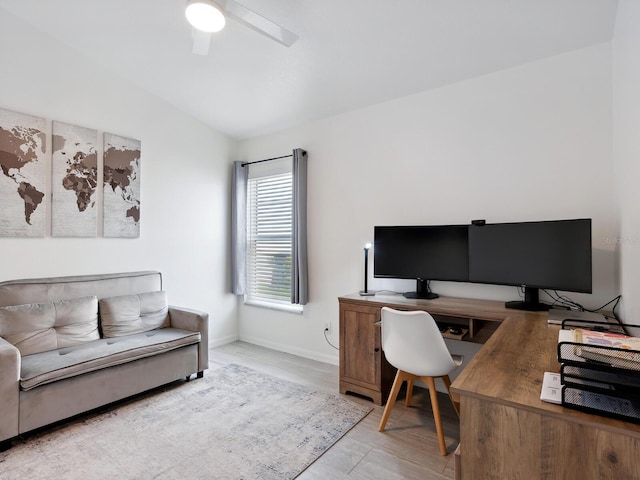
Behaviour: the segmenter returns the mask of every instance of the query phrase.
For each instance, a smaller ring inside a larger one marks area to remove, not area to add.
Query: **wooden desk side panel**
[[[381,328],[374,323],[381,321],[381,308],[374,305],[365,305],[341,301],[340,306],[340,393],[345,394],[349,392],[369,397],[376,405],[383,405],[388,397],[396,370],[387,362],[381,347]]]
[[[637,438],[579,424],[569,420],[565,421],[542,414],[476,398],[464,397],[461,407],[460,447],[461,451],[461,480],[517,479],[528,480],[533,478],[542,479],[575,480],[595,479],[628,480],[640,478],[640,443]]]
[[[363,383],[367,385],[377,384],[378,380],[378,370],[375,359],[375,349],[379,347],[379,342],[376,336],[376,331],[374,324],[380,316],[375,309],[366,309],[356,310],[342,307],[340,323],[340,336],[341,350],[340,375],[342,379],[355,383]]]

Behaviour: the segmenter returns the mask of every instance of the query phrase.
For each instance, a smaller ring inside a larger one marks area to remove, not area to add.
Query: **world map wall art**
[[[0,235],[9,236],[43,237],[45,233],[45,181],[46,123],[45,119],[3,110],[0,111]]]
[[[102,146],[99,145],[98,131],[53,120],[51,131],[52,142],[51,155],[47,156],[47,123],[46,119],[0,109],[0,237],[42,237],[46,235],[47,199],[50,198],[51,237],[95,237],[98,233],[98,223],[102,215],[102,237],[138,238],[140,234],[140,175],[141,141],[104,132]],[[50,160],[51,188],[47,192],[46,169]]]
[[[104,164],[103,168],[104,190],[104,229],[103,236],[108,237],[139,237],[140,207],[140,163],[141,145],[140,141],[122,137],[112,134],[104,133]]]
[[[52,224],[51,235],[66,237],[95,237],[97,230],[97,217],[96,192],[98,177],[97,131],[54,121],[52,129]]]

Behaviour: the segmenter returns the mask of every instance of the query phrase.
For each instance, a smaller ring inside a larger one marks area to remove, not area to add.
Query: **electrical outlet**
[[[324,331],[329,335],[331,334],[331,323],[329,322],[325,322],[325,327]]]

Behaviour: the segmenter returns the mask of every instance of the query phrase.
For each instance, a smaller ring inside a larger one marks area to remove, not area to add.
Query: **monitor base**
[[[435,299],[439,297],[439,296],[431,291],[429,283],[429,280],[418,278],[416,280],[416,292],[406,292],[402,295],[406,298],[419,299]]]
[[[429,283],[429,280],[418,278],[416,280],[416,292],[406,292],[402,295],[406,298],[419,299],[435,299],[439,297],[439,296],[431,291]]]
[[[538,312],[543,311],[547,311],[552,308],[552,306],[539,301],[539,288],[524,286],[524,301],[513,301],[505,303],[505,307],[509,309],[513,309]]]
[[[427,292],[423,293],[417,292],[407,292],[403,293],[404,298],[417,299],[434,299],[439,298],[439,295],[432,292]]]
[[[505,308],[510,309],[514,309],[528,311],[539,312],[551,310],[552,306],[548,304],[537,302],[539,303],[531,303],[524,301],[511,301],[509,302],[505,302]]]

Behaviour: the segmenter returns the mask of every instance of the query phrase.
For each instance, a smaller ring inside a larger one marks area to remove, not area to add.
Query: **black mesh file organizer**
[[[636,392],[640,393],[640,376],[637,371],[619,370],[620,369],[613,370],[606,365],[588,364],[585,366],[579,366],[568,364],[561,364],[561,385],[572,385],[578,388],[585,385],[606,390],[627,391],[632,393]]]
[[[634,337],[628,341],[633,345],[633,349],[626,345],[622,347],[613,345],[626,342],[616,342],[612,339],[608,342],[606,338],[600,339],[595,339],[596,343],[583,343],[572,340],[558,341],[558,362],[573,364],[578,366],[593,365],[605,365],[613,369],[622,369],[640,372],[640,338]],[[579,328],[586,330],[593,330],[592,335],[624,334],[630,328],[636,328],[640,329],[640,325],[624,324],[612,324],[605,322],[566,320],[562,324],[562,329]],[[618,331],[612,331],[611,328],[623,329]]]
[[[640,424],[640,396],[626,392],[617,392],[613,390],[604,391],[600,389],[585,385],[579,387],[572,385],[564,385],[562,388],[562,405],[571,408],[594,414],[602,415],[627,421]]]
[[[558,341],[558,360],[561,364],[562,402],[563,406],[601,415],[617,418],[640,424],[640,349],[636,350],[635,339],[621,340],[603,333],[591,333],[594,337],[584,341],[595,342],[602,341],[602,344],[586,343],[574,341]],[[600,329],[599,322],[588,322],[590,327]],[[576,325],[576,321],[571,321],[571,327],[587,328],[583,325]],[[623,328],[640,326],[627,324],[621,324]],[[610,346],[617,344],[623,346]],[[603,327],[607,325],[603,321]]]

